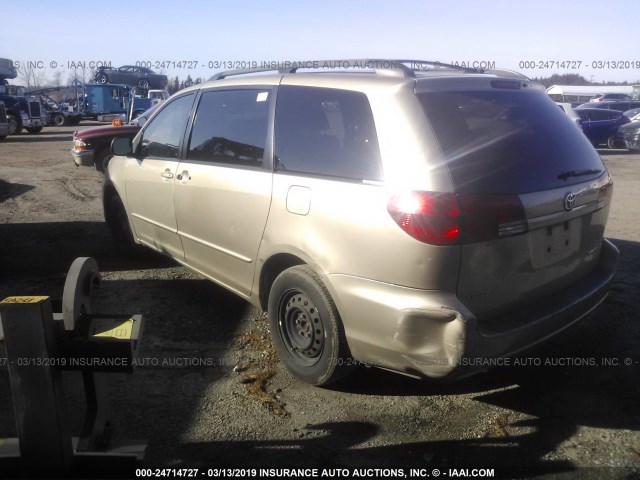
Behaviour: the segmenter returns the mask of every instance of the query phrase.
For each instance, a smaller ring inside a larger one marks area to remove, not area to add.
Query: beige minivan
[[[320,386],[344,377],[359,362],[423,378],[455,378],[471,373],[487,363],[478,360],[511,355],[545,339],[585,317],[603,301],[616,269],[618,251],[603,237],[613,190],[610,176],[593,146],[546,94],[542,86],[512,72],[469,69],[429,62],[364,60],[366,68],[257,70],[224,72],[208,82],[174,94],[147,122],[134,139],[115,138],[104,188],[104,213],[118,247],[129,250],[140,244],[167,255],[267,311],[274,342],[283,364],[299,379]]]

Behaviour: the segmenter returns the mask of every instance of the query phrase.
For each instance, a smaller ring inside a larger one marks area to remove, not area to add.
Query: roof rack
[[[372,69],[376,75],[397,76],[408,78],[415,78],[415,73],[440,70],[454,70],[463,72],[480,74],[485,73],[508,74],[512,78],[520,78],[529,79],[523,75],[507,70],[486,70],[455,65],[436,61],[408,59],[343,59],[339,60],[324,60],[289,62],[278,62],[274,65],[269,64],[264,67],[223,71],[213,76],[209,80],[219,80],[233,76],[257,73],[276,72],[280,74],[295,73],[300,69],[319,69],[342,70],[358,68],[363,69]]]

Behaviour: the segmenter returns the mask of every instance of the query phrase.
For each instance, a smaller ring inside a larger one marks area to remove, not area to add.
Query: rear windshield
[[[508,91],[496,89],[489,91],[432,92],[417,93],[419,98],[436,135],[447,162],[455,190],[460,193],[515,194],[551,189],[587,181],[605,171],[599,156],[584,135],[542,91]],[[567,172],[581,172],[592,170],[592,175],[571,176],[561,175]]]

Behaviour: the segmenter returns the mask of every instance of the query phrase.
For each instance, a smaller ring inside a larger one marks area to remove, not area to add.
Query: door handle
[[[166,179],[170,179],[174,177],[173,173],[168,169],[166,169],[162,174],[161,172],[161,177],[165,178]]]
[[[185,170],[180,174],[178,174],[176,178],[179,180],[184,182],[189,180],[192,178],[189,176],[189,172],[186,170]]]

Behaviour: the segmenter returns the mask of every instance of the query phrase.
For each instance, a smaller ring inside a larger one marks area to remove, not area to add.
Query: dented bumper
[[[618,250],[608,241],[604,239],[599,261],[595,268],[581,280],[533,305],[479,323],[471,311],[452,293],[415,289],[344,275],[327,275],[326,281],[343,320],[352,355],[357,361],[418,377],[441,378],[458,378],[486,369],[490,359],[511,356],[548,338],[579,321],[595,309],[606,297],[617,268]]]

